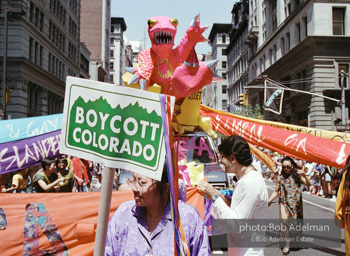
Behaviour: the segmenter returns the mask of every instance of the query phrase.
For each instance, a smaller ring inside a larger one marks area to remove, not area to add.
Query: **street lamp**
[[[12,21],[21,17],[25,14],[25,12],[19,8],[15,8],[5,7],[4,10],[4,42],[3,63],[3,81],[1,93],[1,102],[0,107],[2,111],[1,114],[2,120],[6,119],[6,99],[7,71],[7,58],[8,30],[8,20]]]

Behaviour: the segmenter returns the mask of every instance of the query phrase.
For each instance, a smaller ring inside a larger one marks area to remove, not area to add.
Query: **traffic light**
[[[5,100],[6,105],[7,103],[11,103],[12,102],[11,97],[12,90],[7,86],[6,85]]]
[[[248,96],[247,92],[245,92],[239,95],[240,101],[240,105],[248,106]]]

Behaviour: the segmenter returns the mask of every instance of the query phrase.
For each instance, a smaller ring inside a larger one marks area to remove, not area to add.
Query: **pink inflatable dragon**
[[[146,90],[150,86],[157,84],[162,87],[162,93],[176,96],[178,98],[183,98],[211,83],[213,79],[213,73],[210,68],[216,64],[217,60],[206,62],[198,62],[194,48],[198,42],[209,41],[201,35],[208,27],[200,27],[199,22],[199,15],[197,15],[192,22],[186,33],[177,47],[173,50],[174,40],[177,30],[178,21],[164,16],[159,16],[148,19],[148,33],[153,47],[141,51],[137,56],[138,66],[131,70],[134,74],[127,85],[138,82],[142,90]]]

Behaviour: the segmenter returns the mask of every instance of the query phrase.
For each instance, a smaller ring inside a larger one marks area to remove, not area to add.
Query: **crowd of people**
[[[341,219],[342,226],[345,230],[345,241],[350,242],[349,228],[350,196],[350,154],[344,168],[340,169],[316,163],[307,162],[273,152],[274,170],[264,172],[252,155],[248,144],[241,136],[233,135],[221,142],[218,148],[221,163],[225,168],[226,174],[233,174],[238,178],[231,198],[226,197],[205,180],[200,181],[197,187],[208,198],[212,200],[211,215],[220,220],[227,226],[232,227],[234,232],[227,234],[229,255],[264,255],[263,248],[258,248],[247,246],[247,239],[239,232],[234,231],[240,220],[266,219],[269,205],[278,197],[280,215],[283,225],[289,225],[286,220],[293,220],[303,219],[303,212],[302,191],[334,200],[338,194],[335,219]],[[161,251],[174,251],[174,244],[166,241],[174,241],[174,237],[170,207],[170,193],[166,167],[165,165],[161,182],[142,175],[134,173],[133,178],[127,181],[126,187],[134,192],[134,200],[126,202],[120,205],[109,223],[106,247],[106,255],[122,255],[130,253],[134,255],[161,255]],[[92,174],[100,181],[102,166],[78,157],[63,156],[56,159],[42,159],[41,168],[33,173],[27,168],[17,171],[6,183],[4,174],[0,178],[1,192],[14,193],[75,192],[88,192],[93,190]],[[186,244],[182,249],[193,255],[210,255],[210,246],[206,227],[197,211],[182,199],[179,206]],[[269,198],[264,178],[276,181],[276,189]],[[291,246],[286,239],[285,246],[281,249],[284,255],[289,253]],[[288,232],[281,232],[285,239],[289,236]],[[142,240],[145,246],[133,246],[136,244],[140,245]],[[127,221],[128,225],[121,225]],[[350,250],[346,245],[346,251]]]
[[[58,192],[91,192],[93,188],[92,178],[94,175],[97,179],[96,188],[100,188],[102,166],[91,161],[77,157],[69,156],[63,156],[53,159],[46,158],[42,160],[40,165],[28,168],[25,168],[13,173],[9,173],[0,175],[1,193],[35,193]]]

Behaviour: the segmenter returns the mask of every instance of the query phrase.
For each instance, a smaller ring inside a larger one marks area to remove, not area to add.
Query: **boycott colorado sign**
[[[60,148],[61,152],[97,162],[113,168],[124,168],[150,177],[159,180],[161,176],[165,155],[163,129],[159,94],[83,79],[68,77],[67,81]]]

